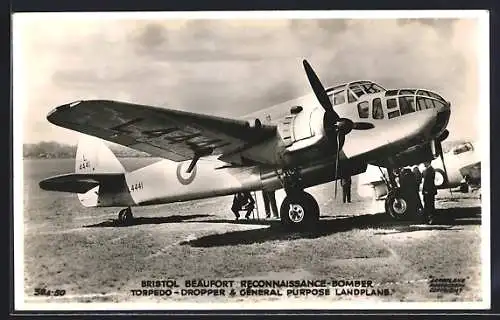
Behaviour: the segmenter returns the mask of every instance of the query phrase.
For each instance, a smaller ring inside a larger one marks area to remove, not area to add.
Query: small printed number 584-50
[[[45,288],[35,288],[34,291],[34,295],[37,296],[64,296],[66,292],[64,289],[61,289],[49,290]]]

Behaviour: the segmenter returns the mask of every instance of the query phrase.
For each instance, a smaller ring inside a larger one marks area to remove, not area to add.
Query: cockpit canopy
[[[394,90],[389,90],[385,92],[386,102],[388,109],[395,109],[387,114],[389,119],[395,117],[418,111],[440,107],[449,104],[442,96],[430,91],[421,89],[396,89]]]
[[[371,81],[364,80],[366,81],[356,81],[329,88],[326,91],[329,96],[331,100],[333,105],[356,102],[362,96],[366,94],[371,94],[386,91],[383,87]]]
[[[377,84],[371,81],[366,80],[362,81],[356,81],[328,88],[326,91],[333,105],[351,104],[357,107],[359,118],[390,119],[414,112],[450,105],[443,97],[433,92],[422,89],[400,89],[388,90]]]

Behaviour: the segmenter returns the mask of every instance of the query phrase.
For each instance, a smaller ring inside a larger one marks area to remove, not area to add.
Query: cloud
[[[477,21],[464,19],[435,19],[363,20],[359,19],[275,20],[118,20],[38,19],[15,24],[15,38],[22,43],[22,51],[14,59],[22,59],[24,69],[22,85],[26,103],[24,107],[30,116],[25,118],[25,142],[65,139],[74,142],[75,136],[68,130],[57,128],[46,121],[45,116],[54,106],[74,100],[94,98],[115,99],[225,116],[239,116],[309,93],[310,89],[302,68],[301,60],[306,57],[313,65],[324,83],[330,85],[357,79],[372,79],[387,88],[406,87],[422,87],[441,92],[453,105],[451,130],[471,138],[476,135],[477,127],[462,125],[478,117],[477,56]]]

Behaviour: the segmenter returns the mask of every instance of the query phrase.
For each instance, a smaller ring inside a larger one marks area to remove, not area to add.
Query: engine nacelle
[[[277,121],[277,135],[276,139],[269,140],[245,150],[240,153],[232,154],[219,159],[229,162],[244,164],[243,159],[248,159],[262,163],[267,163],[271,165],[292,166],[295,164],[306,163],[317,160],[322,157],[327,150],[322,149],[318,143],[325,138],[325,133],[323,124],[324,110],[318,106],[305,107],[299,106],[291,106],[289,114]],[[260,122],[253,119],[249,121],[249,125],[260,126]],[[312,147],[315,151],[311,152]]]
[[[324,111],[320,107],[310,108],[292,107],[290,115],[288,115],[278,123],[278,133],[282,140],[285,147],[288,152],[294,152],[311,146],[324,137],[323,120]]]

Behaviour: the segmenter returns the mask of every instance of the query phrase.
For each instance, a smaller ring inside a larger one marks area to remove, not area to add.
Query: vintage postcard
[[[486,309],[490,307],[489,104],[489,11],[411,11],[305,11],[78,13],[18,13],[13,15],[14,206],[15,310],[89,310],[418,309]]]

